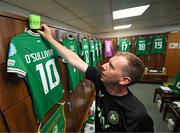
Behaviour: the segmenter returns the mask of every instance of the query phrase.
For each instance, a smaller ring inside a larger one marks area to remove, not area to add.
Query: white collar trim
[[[36,33],[30,30],[27,30],[27,33],[31,34],[30,35],[39,37],[41,35],[38,33]]]

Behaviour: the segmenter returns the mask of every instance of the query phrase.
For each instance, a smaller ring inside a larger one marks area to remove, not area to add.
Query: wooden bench
[[[161,98],[160,110],[159,110],[161,113],[163,106],[163,105],[166,101],[167,103],[170,102],[177,100],[180,100],[180,95],[178,94],[176,94],[172,92],[166,92],[159,88],[156,88],[155,91],[154,95],[153,102],[155,102],[157,94],[159,94],[159,95]]]
[[[163,117],[163,120],[165,120],[166,115],[168,111],[173,113],[173,114],[175,117],[175,125],[173,131],[176,132],[180,124],[180,112],[178,112],[174,105],[172,103],[168,103],[166,106]]]

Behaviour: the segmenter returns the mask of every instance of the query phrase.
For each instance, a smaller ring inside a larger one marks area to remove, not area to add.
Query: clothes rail
[[[90,34],[86,34],[81,32],[71,30],[64,28],[52,25],[50,25],[48,24],[49,27],[54,28],[65,31],[72,33],[83,35],[91,38],[98,38],[95,36]]]

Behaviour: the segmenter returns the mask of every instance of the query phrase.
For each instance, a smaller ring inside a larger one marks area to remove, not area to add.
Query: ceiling
[[[55,20],[59,22],[86,32],[94,34],[100,34],[105,33],[114,32],[113,27],[119,25],[132,24],[131,30],[136,30],[141,29],[158,27],[165,26],[176,25],[180,24],[180,0],[35,0],[33,3],[32,0],[1,0],[7,3],[24,9],[29,11],[51,19]],[[150,3],[150,7],[140,16],[122,19],[116,20],[112,20],[112,11],[138,6],[146,5]]]

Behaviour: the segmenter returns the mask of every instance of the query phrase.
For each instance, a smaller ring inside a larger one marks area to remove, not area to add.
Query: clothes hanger
[[[68,36],[69,38],[73,38],[73,37],[70,33]]]

